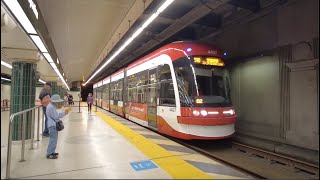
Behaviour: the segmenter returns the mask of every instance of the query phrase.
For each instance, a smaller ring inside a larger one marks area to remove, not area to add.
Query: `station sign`
[[[137,171],[147,170],[157,168],[159,167],[150,160],[146,160],[148,161],[135,162],[131,162],[130,165]]]

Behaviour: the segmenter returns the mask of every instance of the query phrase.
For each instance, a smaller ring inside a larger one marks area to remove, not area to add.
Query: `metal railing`
[[[35,107],[18,112],[11,115],[9,119],[9,128],[8,141],[7,160],[6,175],[6,179],[9,179],[10,177],[11,158],[12,144],[12,122],[15,116],[16,117],[18,115],[22,115],[23,116],[22,121],[23,119],[22,126],[22,141],[21,158],[20,162],[26,161],[24,160],[25,142],[25,138],[26,132],[25,134],[26,122],[26,113],[31,111],[32,116],[31,121],[31,145],[30,149],[34,149],[34,142],[33,144],[34,138],[34,130],[35,122],[34,124],[35,118],[35,109],[39,108],[38,109],[38,116],[37,141],[39,141],[40,115],[40,107],[43,107],[41,106],[35,106]]]

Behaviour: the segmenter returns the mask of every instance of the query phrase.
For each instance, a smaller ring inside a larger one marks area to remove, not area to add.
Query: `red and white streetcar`
[[[160,48],[115,73],[110,75],[101,81],[94,84],[94,95],[97,99],[97,106],[101,107],[107,110],[164,134],[181,139],[221,139],[229,137],[235,132],[234,126],[236,119],[235,110],[231,103],[230,96],[230,81],[228,71],[224,68],[223,52],[215,47],[206,44],[193,42],[174,42]]]

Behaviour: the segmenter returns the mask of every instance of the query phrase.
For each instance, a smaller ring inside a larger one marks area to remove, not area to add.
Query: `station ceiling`
[[[37,0],[36,2],[45,22],[53,44],[58,57],[69,84],[74,81],[87,80],[125,41],[163,4],[164,0],[54,0]],[[208,42],[215,36],[229,28],[236,23],[246,23],[253,19],[257,16],[269,11],[287,1],[285,0],[176,0],[163,12],[128,46],[91,81],[94,83],[100,80],[107,75],[113,73],[118,69],[124,67],[135,60],[168,43],[175,41],[194,40]],[[6,50],[12,48],[36,51],[37,49],[21,28],[17,26],[11,29],[7,27],[3,31],[4,17],[7,12],[1,7],[1,59],[10,63],[10,58],[6,54]],[[43,60],[38,63],[38,70],[43,80],[49,81],[56,76],[50,65]],[[8,71],[1,66],[1,72]]]

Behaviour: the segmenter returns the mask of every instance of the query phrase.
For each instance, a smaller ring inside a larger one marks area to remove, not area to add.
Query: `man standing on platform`
[[[87,100],[88,108],[88,113],[91,113],[92,106],[93,100],[92,94],[90,93],[89,92],[86,102]]]
[[[44,98],[49,95],[51,98],[51,84],[47,82],[46,82],[43,89],[41,91],[39,95],[39,97],[40,101],[43,106],[43,113],[45,117],[45,128],[42,134],[44,136],[48,137],[49,135],[49,133],[47,125],[47,121],[46,108],[45,104],[47,103],[44,102]]]

